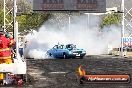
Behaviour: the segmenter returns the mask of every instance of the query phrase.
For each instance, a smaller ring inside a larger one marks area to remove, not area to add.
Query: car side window
[[[52,48],[54,49],[58,49],[58,45],[56,45]]]
[[[57,48],[62,49],[63,49],[63,45],[61,45]]]

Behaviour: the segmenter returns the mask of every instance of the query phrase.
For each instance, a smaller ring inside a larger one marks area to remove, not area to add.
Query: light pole
[[[69,33],[71,29],[71,11],[68,15],[69,20],[68,18],[69,25],[68,23],[69,27]]]
[[[87,27],[86,25],[86,30],[90,29],[90,16],[93,15],[94,15],[98,16],[103,15],[107,13],[83,13],[86,14],[87,18],[86,21],[87,19],[87,25],[86,23]]]
[[[4,9],[3,7],[4,11],[4,27],[3,25],[4,29],[3,31],[5,31],[6,21],[5,23],[6,13],[6,1],[4,0]]]
[[[121,9],[123,13],[122,14],[122,23],[121,36],[121,57],[123,57],[123,43],[124,31],[125,27],[124,24],[125,26],[124,22],[125,18],[124,8],[125,10],[124,5],[124,0],[122,0],[122,2]]]
[[[14,34],[14,38],[16,42],[16,59],[19,59],[19,50],[18,37],[18,22],[16,21],[16,17],[17,9],[16,0],[14,0],[13,3],[14,4],[13,7],[13,21],[14,25],[13,23],[14,27],[13,29],[15,30],[13,30]]]
[[[89,25],[90,23],[89,24],[90,20],[89,22],[90,18],[89,20],[90,16],[90,13],[88,13],[87,16],[87,27],[86,31],[89,30]]]
[[[17,11],[16,0],[13,0],[13,37],[15,37],[16,25],[16,15]]]

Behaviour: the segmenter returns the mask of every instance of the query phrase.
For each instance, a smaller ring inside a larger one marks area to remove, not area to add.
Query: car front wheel
[[[80,56],[80,59],[83,59],[83,56]]]

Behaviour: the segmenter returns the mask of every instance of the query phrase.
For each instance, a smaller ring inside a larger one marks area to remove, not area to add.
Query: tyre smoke
[[[40,27],[38,32],[33,31],[33,36],[32,34],[28,34],[26,37],[29,42],[29,43],[25,50],[25,56],[28,57],[38,59],[47,58],[45,53],[46,53],[47,50],[51,48],[55,45],[59,43],[60,44],[66,44],[70,43],[71,44],[75,44],[78,48],[82,48],[86,50],[87,51],[87,55],[94,55],[107,54],[108,52],[108,46],[111,47],[119,47],[120,45],[121,32],[121,28],[117,26],[113,25],[103,28],[105,29],[100,29],[99,24],[100,26],[101,21],[101,17],[92,15],[90,15],[89,20],[89,22],[86,15],[76,16],[71,16],[71,21],[70,28],[69,30],[68,20],[65,19],[68,19],[67,15],[63,15],[63,19],[59,18],[57,17],[59,16],[55,16],[49,20]],[[60,26],[60,24],[63,24],[63,26]],[[58,21],[55,20],[59,19],[58,20]]]

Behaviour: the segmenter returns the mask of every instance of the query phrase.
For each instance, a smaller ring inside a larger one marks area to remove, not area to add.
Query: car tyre
[[[83,59],[83,56],[80,56],[80,59]]]
[[[49,55],[51,58],[54,58],[52,54],[50,52]]]
[[[50,52],[49,54],[50,58],[52,55]]]
[[[66,59],[67,57],[67,56],[64,52],[63,54],[63,58]]]

